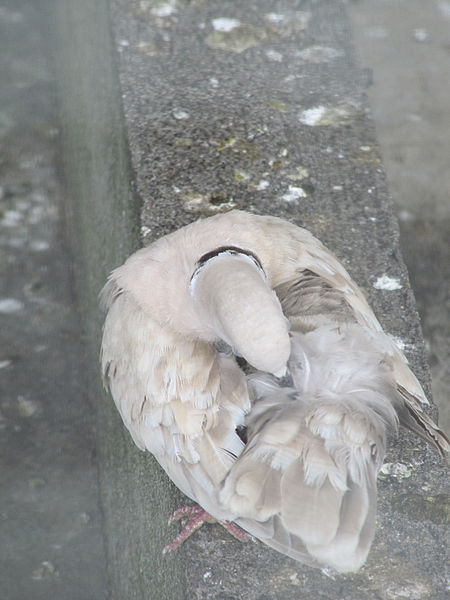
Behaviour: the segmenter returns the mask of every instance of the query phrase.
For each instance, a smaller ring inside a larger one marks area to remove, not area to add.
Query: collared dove
[[[385,454],[387,434],[395,431],[399,422],[432,444],[445,456],[450,449],[449,440],[421,408],[428,402],[420,385],[394,341],[386,335],[358,287],[338,260],[311,233],[279,218],[232,211],[192,223],[138,251],[112,273],[101,295],[107,312],[102,343],[102,371],[123,420],[137,446],[152,453],[175,484],[219,522],[233,522],[269,546],[297,560],[315,566],[328,565],[341,572],[356,571],[365,563],[374,534],[376,503],[376,478]]]

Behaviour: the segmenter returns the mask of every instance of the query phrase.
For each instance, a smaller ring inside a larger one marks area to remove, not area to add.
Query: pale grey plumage
[[[102,347],[102,371],[123,419],[138,447],[151,451],[179,488],[219,520],[233,520],[270,546],[303,562],[329,565],[341,571],[354,571],[364,563],[373,537],[376,502],[376,477],[384,457],[387,433],[396,429],[397,420],[435,445],[444,455],[449,449],[448,440],[420,407],[427,399],[400,350],[384,332],[356,284],[332,254],[308,232],[280,219],[234,211],[191,224],[136,253],[112,274],[103,292],[103,303],[107,310]],[[231,353],[217,351],[218,341],[224,341],[250,364],[252,373],[246,376]],[[292,382],[285,388],[276,377],[287,372]],[[237,426],[247,427],[247,444],[238,435]]]

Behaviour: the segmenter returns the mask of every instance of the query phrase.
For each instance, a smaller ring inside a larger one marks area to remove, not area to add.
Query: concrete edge
[[[167,515],[179,496],[154,460],[147,455],[139,456],[136,464],[136,450],[124,427],[110,397],[101,389],[98,362],[103,317],[98,307],[98,294],[112,268],[121,264],[126,257],[139,246],[139,198],[134,192],[117,75],[109,23],[109,8],[107,0],[99,0],[95,2],[67,0],[56,2],[49,0],[49,7],[53,13],[56,54],[55,66],[60,111],[62,171],[66,196],[66,223],[72,255],[75,284],[81,316],[86,355],[85,370],[87,391],[95,418],[100,486],[100,498],[104,519],[104,532],[112,597],[130,600],[143,597],[150,591],[143,589],[142,572],[147,585],[150,573],[152,598],[183,598],[184,572],[180,557],[162,562],[161,548],[151,541],[167,538]],[[140,514],[151,511],[148,531],[142,531]]]

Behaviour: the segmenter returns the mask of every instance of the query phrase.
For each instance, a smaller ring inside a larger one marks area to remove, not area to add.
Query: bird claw
[[[240,541],[245,542],[253,539],[251,535],[246,532],[233,522],[227,521],[219,521],[213,517],[198,505],[192,506],[182,506],[173,513],[169,519],[168,523],[169,525],[175,522],[187,518],[187,522],[173,541],[166,545],[163,549],[163,555],[177,550],[183,543],[187,539],[205,523],[218,523],[223,527],[234,537]]]
[[[175,522],[187,517],[189,519],[190,519],[204,512],[200,506],[196,505],[186,505],[179,508],[169,517],[168,524],[169,526]]]

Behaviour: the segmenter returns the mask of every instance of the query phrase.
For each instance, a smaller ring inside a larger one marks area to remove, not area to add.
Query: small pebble
[[[13,298],[4,298],[0,300],[0,313],[5,314],[10,314],[18,312],[22,310],[24,306],[23,302]]]
[[[32,579],[38,581],[50,578],[59,575],[54,565],[49,561],[43,561],[37,568],[32,571]]]

